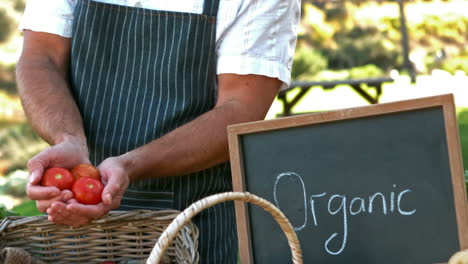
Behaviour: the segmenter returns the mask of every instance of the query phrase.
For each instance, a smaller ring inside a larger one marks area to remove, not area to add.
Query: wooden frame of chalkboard
[[[453,94],[443,95],[361,107],[298,116],[288,117],[272,120],[260,121],[228,126],[228,134],[231,166],[234,191],[247,192],[244,165],[244,155],[241,140],[246,136],[256,134],[269,133],[270,131],[287,130],[291,128],[310,127],[323,124],[340,122],[350,120],[358,120],[373,117],[385,116],[414,111],[437,108],[442,110],[445,127],[446,143],[448,150],[449,169],[453,188],[453,195],[459,243],[459,250],[468,248],[468,206],[464,178],[456,113]],[[236,218],[240,249],[241,264],[249,264],[254,262],[253,257],[248,205],[236,201]],[[264,241],[268,243],[273,241]]]

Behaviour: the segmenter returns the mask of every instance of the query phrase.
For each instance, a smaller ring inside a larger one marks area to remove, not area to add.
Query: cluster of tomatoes
[[[74,167],[71,171],[65,168],[53,167],[46,169],[42,178],[41,183],[42,186],[54,186],[61,190],[71,190],[75,199],[79,202],[87,205],[100,203],[102,200],[102,192],[104,187],[101,181],[101,177],[98,169],[90,164],[81,164]]]
[[[76,166],[71,170],[59,167],[53,167],[46,169],[42,178],[41,183],[42,186],[54,186],[61,190],[65,190],[67,189],[71,190],[75,199],[79,202],[85,204],[97,204],[101,202],[102,192],[104,187],[101,181],[101,177],[98,169],[90,164],[81,164]],[[116,264],[114,261],[105,261],[100,264]]]

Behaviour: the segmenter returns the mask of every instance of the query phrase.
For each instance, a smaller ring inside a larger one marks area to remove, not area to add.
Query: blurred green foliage
[[[2,204],[0,204],[0,219],[2,219],[9,216],[31,216],[42,215],[43,213],[39,211],[36,207],[36,202],[31,200],[27,200],[27,201],[9,210]]]
[[[460,143],[462,150],[464,168],[468,170],[468,108],[462,108],[458,113],[458,122],[460,139]]]
[[[43,213],[39,211],[36,207],[36,202],[32,200],[27,200],[27,201],[17,206],[12,208],[12,211],[21,216],[31,216],[42,215]]]
[[[423,20],[418,23],[409,24],[409,29],[411,33],[413,40],[424,46],[431,48],[442,48],[446,45],[453,45],[465,51],[466,47],[466,42],[468,35],[468,18],[467,16],[455,13],[448,13],[442,16],[436,15],[426,15]]]
[[[315,49],[308,47],[304,47],[299,49],[298,49],[294,55],[294,62],[292,68],[291,76],[293,80],[309,79],[320,72],[325,70],[328,66],[327,59],[319,52]]]
[[[26,4],[26,1],[24,0],[14,0],[13,7],[17,12],[23,12],[25,8]]]
[[[16,93],[15,69],[15,65],[7,65],[0,62],[0,89],[12,94]]]
[[[465,182],[467,193],[468,195],[468,170],[465,170]]]
[[[468,73],[468,54],[464,56],[456,57],[447,59],[442,62],[440,67],[439,68],[453,74],[457,72],[457,71],[461,71],[467,73]]]
[[[3,129],[0,132],[0,174],[3,173],[7,174],[19,169],[25,169],[28,160],[48,146],[48,144],[40,138],[28,124],[24,123],[21,124],[13,125]]]
[[[327,71],[334,70],[339,71],[367,65],[375,65],[383,75],[393,69],[403,69],[403,57],[401,43],[400,20],[396,2],[388,2],[381,4],[373,2],[354,3],[350,1],[331,1],[315,5],[308,2],[304,2],[296,55],[293,62],[299,64],[293,71],[293,78],[304,79],[305,76],[312,78],[319,75],[318,71],[326,65]],[[412,51],[421,56],[414,59],[419,73],[429,73],[434,69],[441,69],[453,73],[458,70],[468,73],[467,61],[468,47],[468,16],[459,10],[446,11],[450,9],[439,10],[431,3],[415,2],[406,4],[407,27]],[[452,3],[446,2],[447,7]],[[308,71],[305,66],[309,67]]]
[[[9,210],[2,204],[0,204],[0,219],[2,219],[9,216],[15,216],[19,214],[14,211],[10,210]]]
[[[3,8],[0,8],[0,43],[2,43],[8,41],[12,34],[14,29],[14,23],[13,19],[9,16],[7,10]]]
[[[25,171],[18,170],[13,172],[6,175],[6,181],[4,184],[0,185],[0,194],[9,195],[17,197],[24,198],[26,197],[26,193],[27,173],[26,171]]]
[[[320,72],[312,78],[315,79],[326,81],[338,80],[355,79],[376,78],[381,77],[386,73],[376,66],[372,64],[368,64],[363,66],[351,68],[352,69],[332,70],[325,70]]]
[[[337,32],[334,37],[338,45],[334,48],[323,47],[323,52],[329,59],[329,64],[332,69],[338,69],[358,67],[369,64],[373,64],[386,71],[400,65],[399,61],[399,55],[401,52],[399,45],[389,40],[387,36],[376,27],[372,25],[366,26],[357,26],[348,31]]]

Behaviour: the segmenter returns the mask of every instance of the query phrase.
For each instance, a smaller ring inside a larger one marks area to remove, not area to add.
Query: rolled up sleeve
[[[254,74],[277,78],[283,82],[282,89],[290,85],[290,78],[293,56],[296,44],[298,24],[300,17],[300,0],[267,0],[245,0],[236,8],[223,8],[223,2],[227,5],[229,1],[221,2],[218,15],[219,23],[217,43],[217,73]]]
[[[39,32],[45,32],[58,35],[69,38],[72,36],[72,29],[75,5],[77,0],[28,0],[26,6],[23,16],[20,22],[19,29],[24,30],[26,29]]]

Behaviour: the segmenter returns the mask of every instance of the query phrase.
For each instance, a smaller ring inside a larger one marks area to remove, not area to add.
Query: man
[[[151,1],[30,0],[27,5],[21,26],[24,31],[24,47],[17,69],[18,87],[25,111],[32,126],[51,146],[27,162],[30,175],[27,191],[30,198],[36,200],[38,209],[49,214],[49,221],[72,226],[80,226],[104,215],[112,209],[152,209],[173,208],[182,210],[195,201],[208,195],[231,190],[231,186],[226,125],[263,119],[280,87],[288,85],[300,11],[299,0],[221,0]],[[199,251],[202,263],[236,263],[237,245],[233,203],[225,203],[206,210],[194,219],[200,231]],[[56,166],[70,168],[81,163],[98,164],[105,187],[102,196],[103,202],[97,205],[82,205],[74,200],[70,191],[38,186],[45,168]]]

